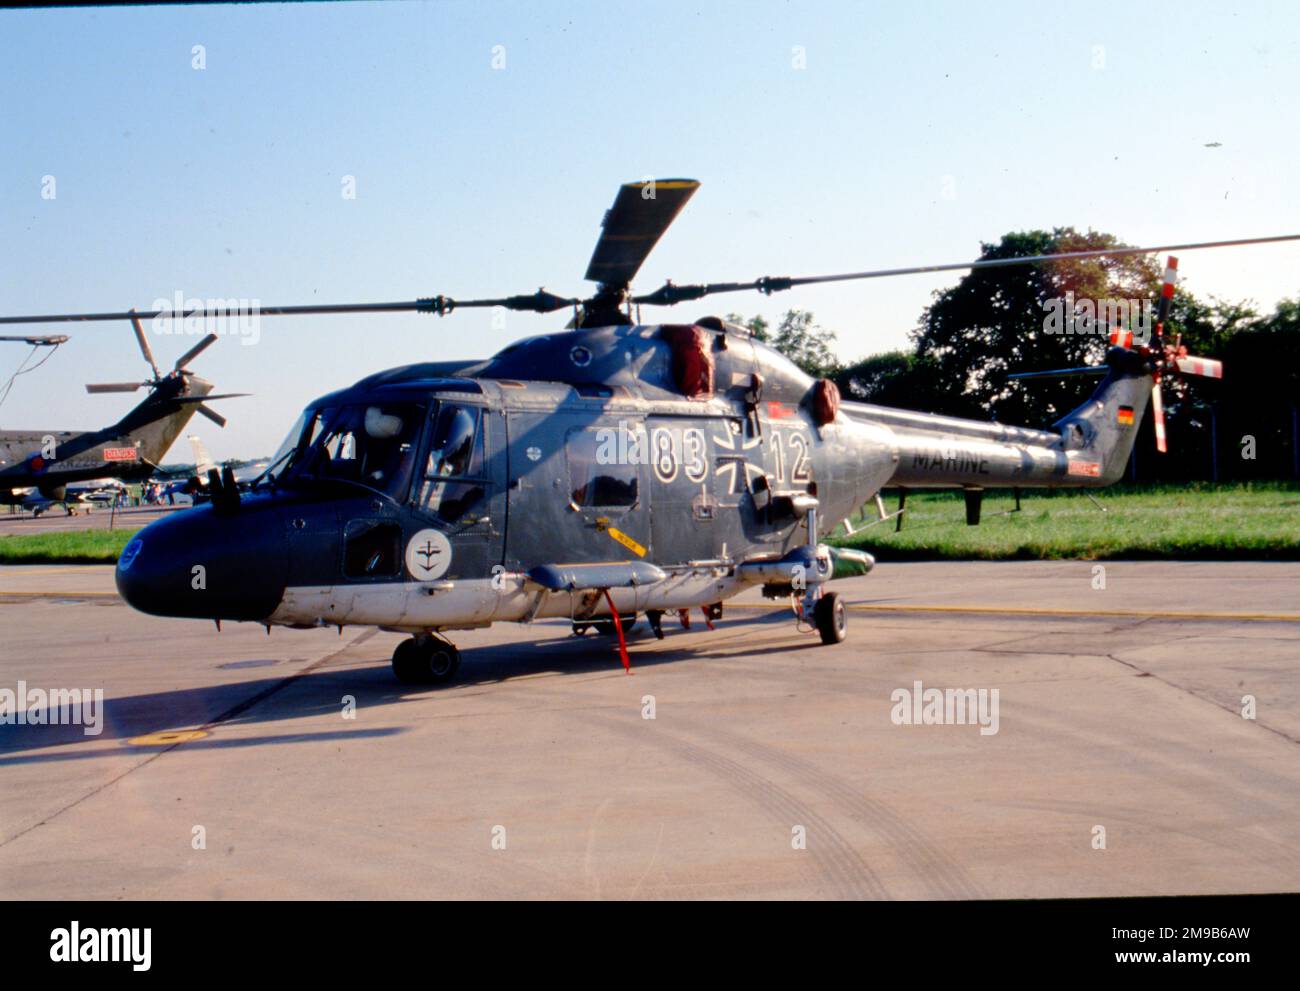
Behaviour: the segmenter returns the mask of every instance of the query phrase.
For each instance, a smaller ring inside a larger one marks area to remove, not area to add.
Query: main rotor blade
[[[175,370],[179,371],[186,367],[193,359],[218,340],[217,334],[208,334],[202,339],[192,348],[176,360],[174,367]]]
[[[108,383],[86,384],[86,391],[91,394],[133,392],[140,388],[152,384],[148,382],[142,382],[126,383]]]
[[[48,346],[52,347],[67,342],[70,338],[64,335],[9,336],[0,334],[0,342],[21,342],[35,347],[42,346]]]
[[[633,302],[648,305],[671,305],[719,293],[756,290],[766,295],[803,285],[870,279],[914,274],[1007,267],[1044,262],[1100,257],[1118,257],[1176,250],[1192,250],[1294,241],[1300,241],[1300,234],[1144,247],[1112,248],[1000,259],[987,259],[968,262],[918,266],[809,277],[763,277],[753,281],[679,286],[669,282],[654,293],[633,297]]]
[[[132,316],[131,323],[141,351],[145,359],[151,368],[155,379],[162,378],[149,345],[140,323],[138,317]]]
[[[253,317],[411,312],[446,315],[458,308],[487,308],[499,306],[510,310],[546,313],[582,303],[579,298],[561,297],[539,288],[536,293],[491,299],[457,300],[442,295],[401,302],[356,304],[316,304],[292,306],[259,306],[251,311]],[[182,319],[227,316],[229,311],[214,309],[210,314],[202,307],[180,313],[164,310],[32,315],[11,317],[0,316],[0,325],[9,324],[74,322],[107,322],[120,320],[165,318]]]
[[[673,179],[628,183],[621,186],[612,207],[606,213],[602,222],[602,232],[595,247],[584,278],[605,285],[625,287],[630,283],[653,248],[700,185],[697,180]]]

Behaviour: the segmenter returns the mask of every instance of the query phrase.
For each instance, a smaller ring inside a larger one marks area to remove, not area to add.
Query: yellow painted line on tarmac
[[[897,612],[1044,616],[1100,618],[1133,618],[1254,622],[1300,622],[1300,614],[1278,613],[1232,613],[1112,610],[1089,610],[1043,607],[1010,607],[963,605],[914,605],[846,604],[846,608],[854,611],[892,613]],[[778,603],[727,603],[731,609],[789,609],[789,605]]]

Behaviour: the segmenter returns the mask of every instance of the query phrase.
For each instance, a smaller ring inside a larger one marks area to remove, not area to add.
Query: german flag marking
[[[1130,406],[1119,406],[1117,414],[1117,422],[1121,425],[1132,425],[1134,422],[1134,409]]]

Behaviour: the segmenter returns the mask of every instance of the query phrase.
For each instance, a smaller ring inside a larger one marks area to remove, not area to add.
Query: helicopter
[[[93,431],[38,430],[0,431],[0,504],[32,506],[39,516],[50,504],[61,503],[69,515],[78,499],[79,483],[108,478],[130,480],[150,477],[196,411],[221,427],[228,421],[206,403],[239,394],[213,395],[213,384],[193,373],[187,366],[218,339],[214,334],[207,335],[176,360],[173,369],[164,375],[158,367],[137,316],[129,315],[139,348],[154,376],[142,382],[97,383],[85,386],[90,394],[130,392],[147,387],[148,395],[117,422]],[[21,341],[34,347],[58,347],[70,338],[61,335],[0,337],[0,341]]]
[[[622,665],[630,672],[625,630],[642,615],[660,638],[664,616],[675,612],[684,625],[697,608],[711,627],[726,600],[750,588],[791,600],[797,623],[829,645],[846,640],[848,611],[832,580],[873,570],[869,553],[829,547],[822,538],[873,499],[883,520],[882,488],[957,488],[966,492],[968,522],[978,522],[981,493],[990,488],[1102,487],[1121,478],[1148,401],[1160,402],[1160,379],[1182,374],[1221,376],[1222,367],[1163,339],[1177,263],[1170,259],[1153,338],[1141,344],[1117,329],[1102,365],[1058,373],[1103,376],[1089,399],[1047,430],[982,422],[843,401],[832,381],[814,379],[744,328],[714,316],[683,323],[640,323],[639,307],[673,305],[717,294],[908,274],[1300,239],[1300,236],[1104,250],[831,275],[664,287],[634,296],[630,284],[650,252],[700,184],[693,179],[625,183],[608,211],[584,278],[598,285],[586,299],[547,293],[460,301],[440,295],[406,302],[264,307],[261,315],[417,312],[447,316],[457,309],[488,307],[543,313],[572,309],[568,328],[517,341],[487,359],[415,363],[378,372],[310,402],[249,492],[242,492],[229,469],[208,471],[211,505],[153,522],[129,542],[116,565],[116,588],[131,606],[148,614],[307,628],[362,625],[408,634],[391,656],[393,672],[403,682],[442,683],[454,678],[461,658],[447,631],[567,617],[577,634],[591,627],[616,635]],[[134,312],[75,315],[84,321],[137,316]],[[53,322],[53,317],[5,318],[3,322]]]

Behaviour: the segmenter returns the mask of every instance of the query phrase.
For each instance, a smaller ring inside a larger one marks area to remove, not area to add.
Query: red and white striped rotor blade
[[[1185,356],[1174,359],[1174,363],[1178,370],[1183,373],[1218,379],[1223,378],[1223,367],[1222,362],[1212,359]]]
[[[1164,325],[1167,321],[1177,281],[1178,258],[1172,255],[1167,258],[1167,265],[1164,273],[1161,294],[1158,304],[1156,321],[1155,336],[1159,339],[1163,334]]]
[[[1153,421],[1154,425],[1157,450],[1162,453],[1167,451],[1164,412],[1160,383],[1158,381],[1153,385],[1152,398]]]

